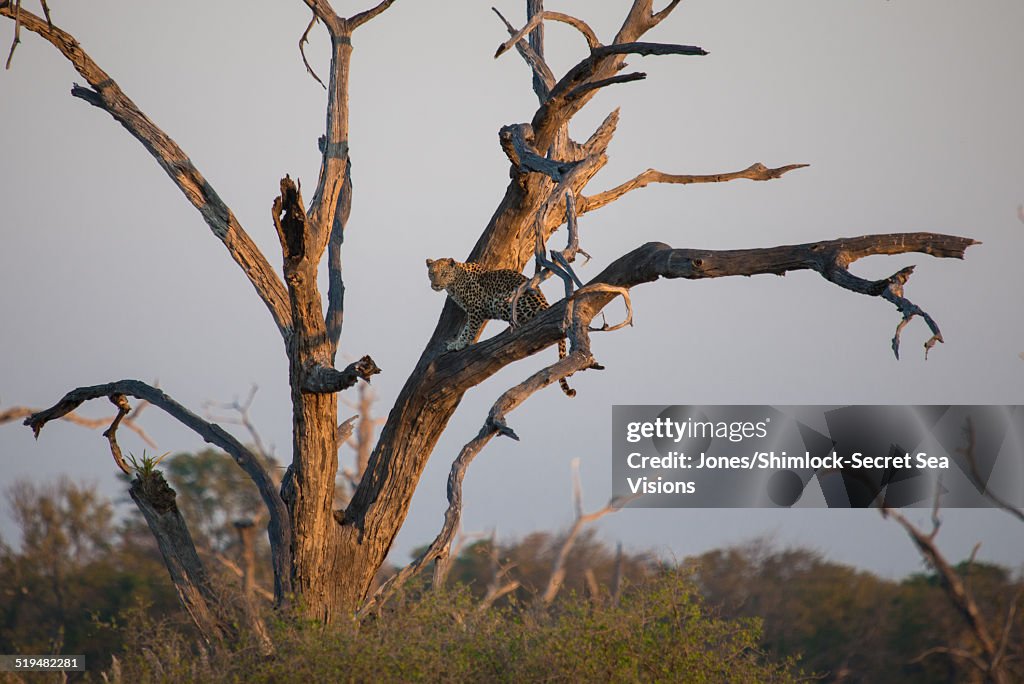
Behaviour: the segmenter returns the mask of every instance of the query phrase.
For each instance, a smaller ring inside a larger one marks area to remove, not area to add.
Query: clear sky
[[[647,39],[701,45],[710,56],[629,58],[649,79],[606,89],[578,116],[572,131],[581,139],[616,105],[623,109],[609,164],[589,190],[609,188],[649,167],[677,173],[733,172],[754,163],[812,165],[773,182],[649,187],[581,220],[582,245],[595,259],[579,273],[586,281],[616,257],[649,240],[697,248],[757,247],[882,232],[929,230],[982,240],[963,262],[910,255],[857,262],[854,272],[874,279],[916,263],[906,296],[935,316],[947,341],[923,360],[925,326],[916,320],[904,332],[903,360],[895,361],[888,345],[899,316],[890,304],[841,290],[812,273],[645,285],[634,289],[635,327],[594,338],[594,354],[608,369],[571,378],[579,396],[568,400],[553,385],[508,417],[523,442],[495,441],[472,466],[466,480],[465,526],[509,538],[570,523],[570,460],[580,457],[588,509],[601,507],[610,492],[610,422],[612,404],[1024,403],[1021,249],[1024,233],[1016,208],[1024,201],[1024,88],[1024,5],[1017,0],[852,2],[687,0]],[[245,395],[253,382],[261,387],[252,416],[284,461],[291,446],[286,362],[276,329],[250,285],[200,218],[140,145],[106,114],[68,95],[77,74],[52,47],[25,31],[10,71],[0,73],[0,351],[0,405],[48,406],[73,387],[127,378],[155,381],[188,407]],[[536,105],[526,67],[514,52],[491,59],[506,32],[485,2],[402,0],[356,34],[351,90],[354,203],[345,244],[347,299],[343,354],[371,354],[384,372],[373,380],[385,415],[433,328],[444,299],[427,285],[424,258],[466,257],[508,183],[508,163],[496,141],[501,125],[529,120]],[[53,3],[54,22],[71,32],[146,113],[184,148],[276,266],[281,255],[268,210],[285,172],[315,186],[325,93],[306,73],[295,45],[310,17],[302,2],[119,2]],[[600,522],[601,539],[679,557],[767,534],[891,576],[921,567],[903,532],[871,511],[628,510]],[[0,484],[70,473],[120,498],[114,464],[100,434],[55,423],[34,443],[27,427],[0,425]],[[553,348],[470,391],[428,466],[392,558],[400,563],[440,527],[448,467],[501,391],[556,357]],[[1024,528],[996,511],[947,511],[940,541],[952,558],[963,557],[980,540],[979,557],[1017,566],[1024,562]],[[548,6],[585,18],[609,42],[629,2],[549,1]],[[164,451],[200,448],[193,434],[151,409],[143,420]],[[586,45],[570,28],[554,25],[547,32],[551,61],[558,72],[579,60]],[[308,56],[323,76],[328,61],[323,28],[314,30]],[[496,2],[513,23],[523,22],[522,0]],[[346,0],[335,5],[345,15],[366,7]],[[124,432],[123,446],[138,453],[143,445]],[[0,37],[5,50],[14,28],[3,22]],[[110,408],[94,404],[85,412],[104,416]]]

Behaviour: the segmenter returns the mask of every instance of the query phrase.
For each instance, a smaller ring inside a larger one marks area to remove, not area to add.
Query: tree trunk
[[[0,14],[51,42],[90,85],[73,87],[72,94],[109,113],[142,143],[195,208],[244,273],[271,314],[287,350],[293,417],[293,459],[278,490],[251,452],[218,426],[202,420],[157,390],[133,379],[75,390],[51,408],[25,420],[37,433],[47,421],[65,416],[85,400],[126,394],[150,400],[212,443],[226,450],[254,481],[268,509],[277,606],[287,607],[293,597],[305,616],[328,623],[340,616],[351,616],[364,599],[404,520],[425,464],[466,391],[508,365],[569,337],[575,364],[559,362],[563,374],[597,365],[579,333],[605,304],[634,285],[664,278],[706,278],[812,269],[840,287],[892,302],[903,317],[892,346],[898,351],[898,331],[914,316],[922,316],[934,334],[926,347],[942,340],[934,320],[902,295],[910,267],[878,282],[857,278],[846,269],[852,261],[868,255],[919,252],[960,259],[972,240],[925,233],[884,235],[754,250],[716,251],[679,249],[651,242],[615,260],[581,292],[566,279],[566,298],[516,329],[453,353],[444,344],[457,333],[466,315],[448,299],[432,335],[396,401],[346,511],[333,510],[338,461],[337,393],[379,371],[368,355],[341,372],[334,368],[344,314],[341,248],[351,201],[348,117],[348,86],[353,31],[388,9],[395,0],[381,0],[372,8],[347,18],[337,15],[329,0],[302,0],[314,15],[299,45],[319,20],[332,38],[325,133],[319,142],[322,158],[316,191],[307,209],[296,184],[286,176],[272,210],[284,258],[283,281],[206,179],[173,140],[149,120],[71,35],[10,1],[0,0]],[[602,46],[586,22],[561,13],[545,12],[542,0],[527,0],[528,25],[519,31],[506,22],[513,45],[530,66],[539,105],[530,122],[505,126],[498,140],[510,161],[512,182],[467,259],[486,268],[522,270],[533,255],[539,278],[555,273],[546,258],[548,240],[561,224],[575,225],[575,213],[595,210],[648,183],[693,183],[775,179],[802,164],[771,168],[758,163],[738,172],[700,176],[671,174],[651,169],[614,188],[586,197],[587,184],[609,161],[606,153],[619,117],[612,111],[584,144],[568,137],[569,121],[602,88],[647,77],[642,72],[623,73],[625,55],[704,55],[696,46],[636,42],[671,13],[679,0],[654,13],[652,0],[634,0],[612,44]],[[584,35],[589,49],[582,60],[557,80],[544,58],[544,20],[564,21]],[[175,549],[162,547],[184,604],[190,607],[189,579],[203,577],[198,559],[185,558],[178,573]],[[327,252],[327,314],[317,283],[319,265]],[[192,611],[199,628],[214,635],[219,629],[215,620]],[[569,263],[576,256],[571,236],[570,247],[551,256]],[[157,536],[173,537],[175,522]]]

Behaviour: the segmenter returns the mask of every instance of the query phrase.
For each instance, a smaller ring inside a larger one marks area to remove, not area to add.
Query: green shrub
[[[159,625],[134,626],[128,639],[128,650],[120,665],[124,681],[227,682],[512,682],[535,681],[560,682],[795,682],[791,662],[772,663],[758,651],[759,625],[756,620],[726,620],[709,613],[701,603],[690,580],[674,571],[627,589],[615,605],[570,595],[545,611],[519,604],[481,611],[466,587],[418,595],[406,594],[388,603],[381,612],[364,620],[330,626],[277,621],[269,625],[278,651],[274,658],[261,658],[255,645],[243,645],[228,655],[207,655],[175,631]]]

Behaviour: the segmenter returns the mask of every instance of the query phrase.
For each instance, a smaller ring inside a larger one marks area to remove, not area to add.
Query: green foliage
[[[229,682],[347,682],[474,681],[503,682],[539,681],[566,682],[795,682],[790,663],[772,663],[759,653],[756,621],[721,619],[706,611],[689,580],[674,571],[629,588],[616,605],[570,596],[550,611],[537,612],[517,604],[482,612],[467,588],[398,597],[379,614],[359,624],[352,622],[327,628],[278,621],[271,629],[279,654],[270,660],[259,657],[255,647],[214,658],[199,656],[180,637],[144,628],[131,630],[136,636],[121,667],[128,681]]]
[[[967,661],[940,653],[918,658],[934,646],[978,652],[972,633],[950,603],[934,573],[920,573],[896,582],[828,561],[807,549],[774,549],[762,543],[710,552],[673,570],[642,555],[617,555],[590,535],[581,535],[568,561],[564,591],[547,611],[535,608],[534,597],[547,581],[561,537],[537,532],[516,543],[479,542],[465,548],[455,562],[444,592],[430,591],[427,573],[369,619],[328,628],[285,621],[263,605],[278,655],[265,660],[257,643],[232,644],[230,652],[212,653],[198,646],[148,529],[136,519],[117,525],[111,503],[93,489],[64,479],[44,487],[19,482],[8,490],[9,505],[21,533],[19,549],[0,541],[0,653],[85,653],[92,674],[110,668],[112,654],[120,658],[124,682],[171,681],[219,682],[366,681],[629,681],[738,682],[792,681],[793,662],[827,682],[898,682],[975,681],[978,674]],[[211,451],[170,457],[163,463],[196,536],[230,556],[233,538],[232,521],[259,511],[255,495],[237,484],[237,468],[225,455]],[[1002,636],[1007,607],[1024,583],[1001,566],[963,562],[957,568],[976,597],[982,615],[993,633]],[[522,587],[487,611],[478,600],[501,571],[500,583],[516,580]],[[1006,634],[1009,667],[1021,668],[1024,608]],[[627,580],[616,602],[609,591],[617,568]],[[221,569],[208,555],[210,571]]]
[[[146,455],[144,450],[142,456],[138,458],[130,452],[128,458],[128,463],[136,473],[140,477],[144,479],[151,477],[156,471],[156,466],[171,452],[166,452],[158,457],[151,457]]]
[[[178,610],[178,603],[163,565],[154,552],[151,539],[146,546],[121,534],[114,524],[112,504],[89,486],[82,486],[63,478],[45,487],[21,481],[8,489],[9,507],[21,531],[20,550],[0,541],[0,653],[84,653],[88,667],[97,670],[109,666],[111,653],[121,649],[122,637],[117,628],[119,616],[129,609],[149,611],[153,615]]]
[[[975,681],[979,671],[966,660],[939,653],[920,657],[934,647],[951,647],[977,653],[979,647],[961,615],[952,606],[934,573],[914,575],[897,582],[825,560],[818,554],[804,549],[778,550],[758,541],[747,546],[709,552],[688,562],[706,599],[728,617],[759,617],[763,620],[764,646],[777,657],[801,656],[801,663],[808,671],[822,674],[824,681],[918,683],[945,681]],[[998,633],[1004,628],[1008,602],[1021,590],[1023,583],[998,566],[961,563],[958,567],[973,592],[985,621]],[[1019,656],[1024,626],[1019,610],[1009,640],[1011,657]]]

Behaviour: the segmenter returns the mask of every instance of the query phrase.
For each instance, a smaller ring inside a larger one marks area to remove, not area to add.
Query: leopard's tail
[[[566,379],[563,378],[559,380],[560,387],[565,395],[571,398],[576,395],[576,391],[568,386]],[[558,341],[558,347],[559,359],[563,359],[567,356],[566,343],[565,337]]]

